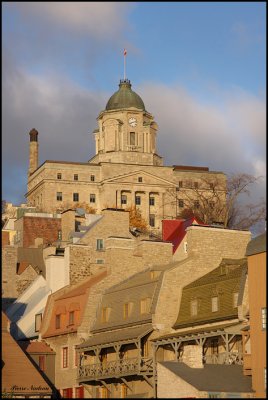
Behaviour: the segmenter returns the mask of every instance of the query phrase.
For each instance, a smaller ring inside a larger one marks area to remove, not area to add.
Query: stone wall
[[[43,243],[45,244],[52,243],[58,239],[58,231],[61,230],[61,220],[58,218],[33,217],[32,217],[25,216],[15,222],[15,229],[17,230],[22,229],[23,241],[20,247],[26,247],[35,246],[35,238],[43,238]],[[22,227],[20,226],[22,220]]]
[[[18,294],[16,282],[16,277],[17,255],[17,248],[9,246],[2,247],[2,299],[13,299],[18,297]]]

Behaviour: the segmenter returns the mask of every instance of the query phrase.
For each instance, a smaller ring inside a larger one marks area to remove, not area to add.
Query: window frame
[[[68,325],[74,325],[75,321],[75,311],[69,311]],[[72,319],[71,317],[72,315]]]
[[[90,201],[88,202],[93,203],[95,204],[96,202],[96,194],[94,193],[90,193],[90,200],[89,198]]]
[[[153,228],[155,227],[155,214],[149,214],[149,226]]]
[[[74,174],[74,181],[78,181],[79,179],[79,175],[78,174]]]
[[[143,177],[138,177],[138,182],[141,183],[143,182]]]
[[[57,179],[60,180],[62,179],[62,173],[57,173]]]
[[[42,322],[42,313],[37,313],[39,314],[35,314],[35,332],[39,332],[40,331],[40,327]],[[37,317],[40,317],[41,321],[39,322],[39,326],[37,329]]]
[[[55,329],[60,329],[61,327],[61,314],[56,314],[55,317]]]
[[[75,192],[77,193],[73,193],[73,201],[75,202],[79,202],[79,193]],[[76,198],[77,196],[77,200]]]
[[[179,208],[184,208],[184,199],[178,199],[178,204]]]
[[[127,195],[123,194],[121,194],[121,205],[125,204],[126,206],[127,202]]]
[[[62,201],[63,197],[62,192],[56,192],[56,201]]]
[[[190,303],[190,313],[191,317],[194,317],[198,315],[198,300],[196,299],[192,299]]]
[[[262,307],[261,310],[261,320],[262,330],[266,330],[267,320],[267,309],[266,307]]]
[[[155,206],[155,197],[154,196],[150,196],[149,199],[149,206]]]
[[[68,346],[64,346],[63,348],[62,346],[62,368],[64,368],[64,369],[69,367],[69,353],[68,349],[69,350]]]
[[[99,251],[103,251],[104,249],[104,239],[99,238],[97,239],[96,240],[96,250]]]
[[[91,182],[95,182],[95,175],[91,175],[90,178],[90,180]]]
[[[219,296],[217,295],[213,296],[211,298],[211,312],[218,312],[219,310]]]
[[[135,205],[141,205],[141,196],[137,195],[135,195]]]

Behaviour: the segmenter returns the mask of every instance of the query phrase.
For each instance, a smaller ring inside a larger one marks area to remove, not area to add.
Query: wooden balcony
[[[228,353],[225,352],[216,354],[209,355],[203,356],[203,360],[205,364],[235,364],[242,365],[243,363],[243,354],[238,352],[230,352]]]
[[[153,360],[150,358],[145,358],[138,357],[134,358],[126,359],[104,362],[105,363],[90,364],[78,367],[78,381],[83,382],[96,380],[108,378],[117,378],[126,376],[131,375],[152,375],[153,371]]]
[[[243,364],[243,371],[244,375],[250,375],[251,377],[252,373],[252,367],[251,354],[248,354],[244,353],[243,356],[244,363]]]

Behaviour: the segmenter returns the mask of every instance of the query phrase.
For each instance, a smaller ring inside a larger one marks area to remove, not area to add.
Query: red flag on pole
[[[124,50],[124,53],[123,53],[125,57],[127,54],[127,52],[125,48]]]

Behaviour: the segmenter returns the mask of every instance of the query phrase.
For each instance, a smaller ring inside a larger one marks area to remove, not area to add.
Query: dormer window
[[[149,313],[151,302],[151,298],[143,298],[145,299],[141,299],[140,304],[140,313],[143,314]]]
[[[198,312],[198,301],[197,299],[193,299],[191,302],[190,306],[191,316],[196,316]]]
[[[219,309],[219,300],[218,296],[214,296],[213,298],[212,296],[211,302],[212,308],[212,312],[217,312]]]
[[[56,329],[60,329],[61,325],[61,315],[59,314],[57,314],[55,318],[55,327]]]
[[[69,314],[69,325],[73,325],[74,323],[74,311],[70,311]]]
[[[110,314],[111,309],[108,307],[103,307],[101,313],[101,322],[108,322]]]
[[[42,313],[38,314],[36,314],[35,317],[35,332],[39,332],[42,320]]]

